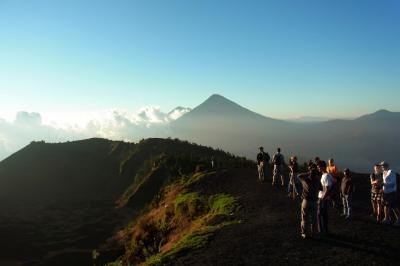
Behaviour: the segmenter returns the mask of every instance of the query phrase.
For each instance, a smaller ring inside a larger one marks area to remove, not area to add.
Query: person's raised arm
[[[309,176],[310,174],[310,172],[304,172],[306,173],[302,173],[297,175],[297,179],[302,180],[303,180]]]

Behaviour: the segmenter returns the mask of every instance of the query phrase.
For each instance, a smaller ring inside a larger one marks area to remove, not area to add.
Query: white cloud
[[[42,119],[40,114],[35,112],[31,113],[23,111],[17,113],[16,118],[14,122],[19,125],[28,126],[34,126],[41,125],[42,123]]]
[[[183,115],[191,111],[191,109],[190,108],[178,107],[177,107],[168,114],[169,119],[174,120],[178,119],[179,118]]]
[[[187,108],[178,107],[169,113],[162,112],[160,108],[155,106],[142,108],[137,112],[132,112],[117,110],[109,110],[97,112],[64,112],[40,114],[39,113],[22,111],[17,113],[13,121],[5,120],[0,118],[0,160],[1,160],[33,141],[43,140],[47,142],[61,142],[93,137],[99,137],[116,140],[136,141],[143,138],[154,137],[165,137],[170,136],[169,126],[169,122],[177,119],[191,110]]]

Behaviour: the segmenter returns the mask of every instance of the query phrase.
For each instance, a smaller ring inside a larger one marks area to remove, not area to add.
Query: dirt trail
[[[194,251],[174,261],[174,265],[384,265],[397,264],[400,258],[400,229],[379,225],[369,218],[365,208],[369,202],[361,202],[355,198],[355,210],[353,219],[347,221],[340,217],[336,211],[331,208],[329,225],[332,236],[319,240],[311,239],[305,240],[301,239],[299,231],[300,223],[300,200],[294,201],[288,198],[286,190],[280,187],[271,187],[270,181],[261,184],[257,181],[255,170],[247,169],[234,169],[221,173],[215,183],[214,188],[238,197],[242,207],[240,211],[235,215],[237,219],[242,220],[240,224],[227,227],[217,233],[207,247]],[[364,205],[364,210],[360,208],[356,207]],[[364,190],[363,194],[369,192]]]

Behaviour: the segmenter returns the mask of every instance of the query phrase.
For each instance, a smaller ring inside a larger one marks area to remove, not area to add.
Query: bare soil
[[[190,252],[175,260],[172,264],[177,265],[398,265],[400,257],[400,229],[394,227],[377,224],[369,215],[369,204],[368,176],[362,175],[353,176],[357,187],[354,197],[354,215],[349,221],[339,216],[338,210],[330,208],[329,225],[330,235],[320,239],[301,239],[300,234],[300,198],[294,201],[287,196],[286,187],[272,187],[270,178],[266,183],[260,183],[257,179],[256,171],[252,169],[236,169],[221,172],[217,178],[208,182],[213,185],[211,189],[231,194],[239,199],[242,207],[234,216],[242,223],[224,228],[216,234],[207,246],[201,249]]]

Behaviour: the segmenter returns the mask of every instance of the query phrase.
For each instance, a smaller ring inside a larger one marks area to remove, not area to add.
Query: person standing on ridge
[[[347,167],[344,171],[344,175],[341,181],[341,194],[343,205],[343,212],[342,216],[343,216],[347,219],[349,219],[351,214],[352,202],[352,195],[354,190],[353,183],[350,173],[350,171]]]
[[[371,198],[372,212],[371,216],[372,216],[377,219],[376,220],[378,223],[380,220],[383,212],[382,200],[383,202],[382,196],[383,198],[382,192],[383,194],[382,187],[383,182],[382,177],[382,173],[381,168],[379,164],[374,165],[374,171],[372,172],[370,176],[371,188]]]
[[[257,160],[258,176],[260,181],[263,182],[265,181],[265,176],[266,166],[269,162],[270,161],[270,157],[268,153],[265,153],[263,147],[261,147],[259,148],[260,152],[257,155]]]
[[[383,173],[383,190],[384,212],[385,217],[381,224],[391,224],[390,218],[391,212],[392,210],[397,220],[394,224],[396,226],[400,226],[400,219],[399,212],[397,204],[397,178],[395,172],[389,168],[389,164],[385,162],[381,162],[380,166],[382,167]]]
[[[315,229],[317,222],[317,218],[316,216],[317,212],[318,196],[321,186],[319,175],[317,168],[315,164],[311,162],[308,166],[309,172],[301,174],[297,176],[302,185],[302,192],[301,199],[302,197],[301,210],[301,234],[302,238],[312,237],[313,233],[318,232]],[[309,233],[306,231],[310,230]]]
[[[339,196],[339,189],[340,191],[339,184],[338,180],[339,178],[339,170],[337,166],[335,165],[333,157],[328,160],[327,172],[332,176],[333,185],[332,189],[331,198],[333,208],[338,208]]]
[[[294,200],[297,195],[298,197],[298,193],[296,185],[296,178],[298,171],[299,167],[296,156],[292,156],[290,159],[289,163],[290,175],[288,185],[288,196],[293,198]]]
[[[318,211],[317,215],[318,217],[318,226],[319,232],[322,236],[328,234],[328,205],[330,194],[330,192],[332,188],[332,178],[331,174],[328,173],[326,168],[327,168],[326,162],[322,160],[318,162],[318,170],[322,175],[320,181],[322,186],[322,190],[319,192]]]
[[[284,177],[282,171],[282,170],[284,163],[284,157],[281,153],[281,149],[279,148],[277,148],[277,152],[274,154],[272,162],[274,166],[273,173],[273,177],[272,186],[274,186],[277,180],[277,178],[280,178],[282,187],[284,186]]]

